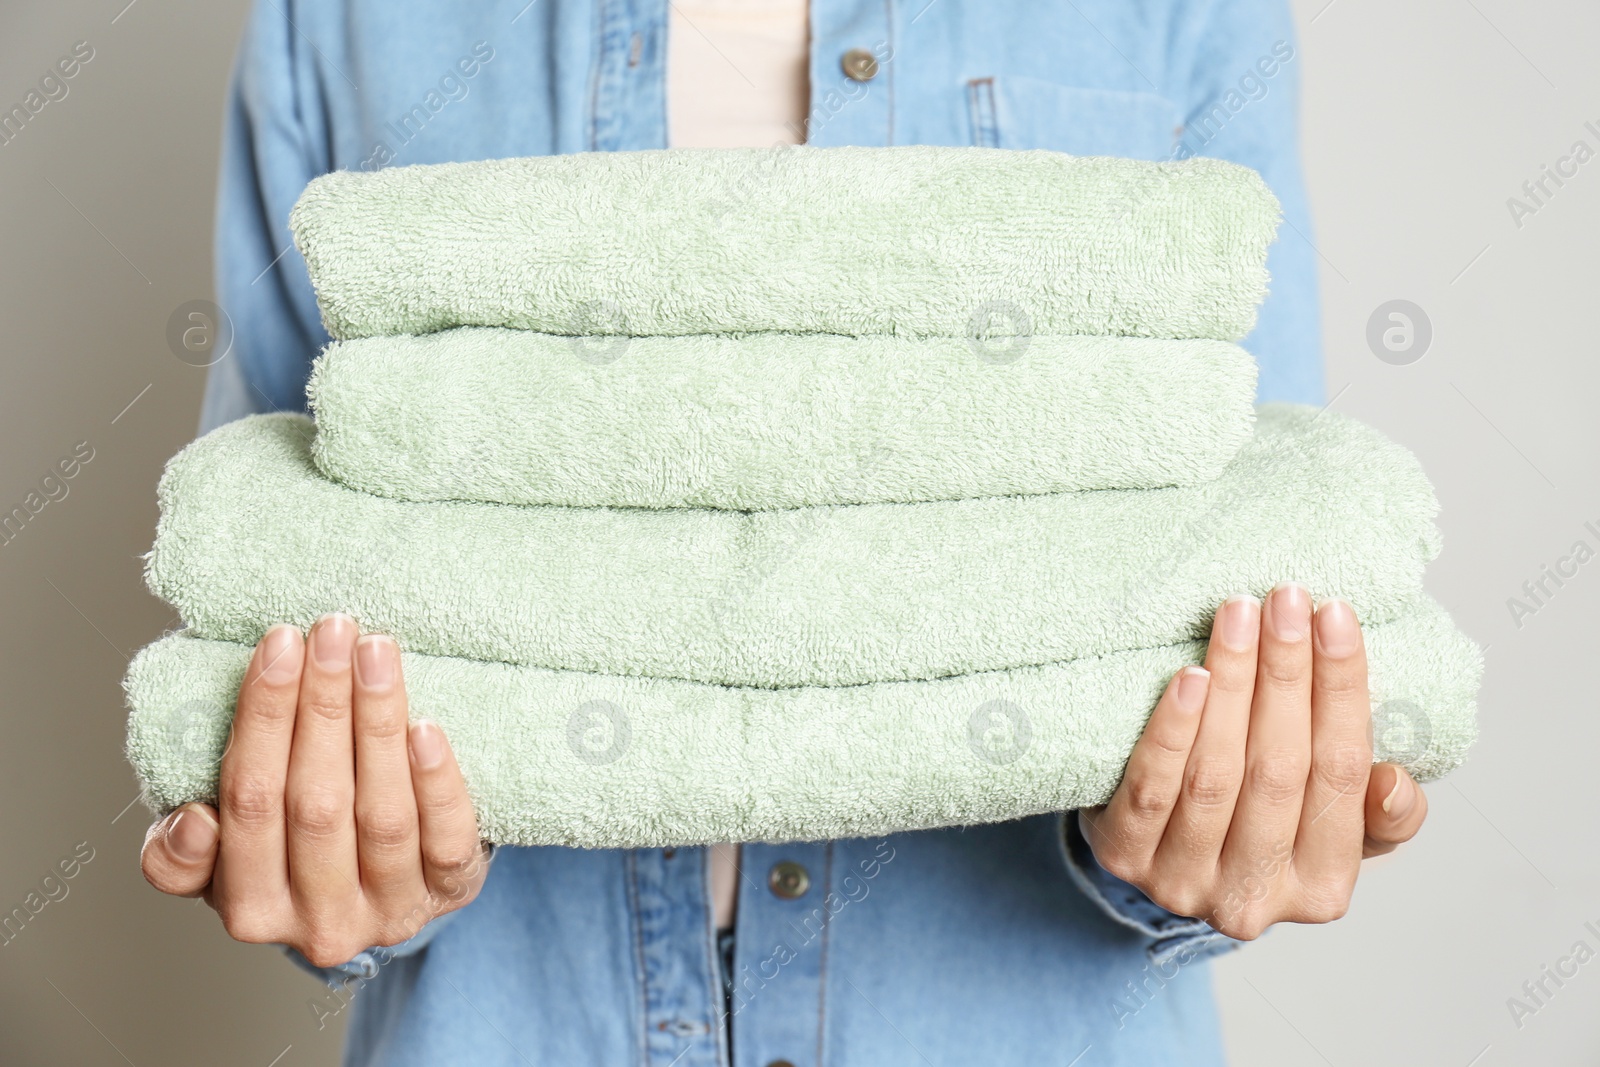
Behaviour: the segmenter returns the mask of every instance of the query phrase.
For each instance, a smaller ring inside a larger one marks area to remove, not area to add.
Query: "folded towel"
[[[275,621],[308,625],[326,611],[349,611],[365,628],[390,632],[407,651],[564,669],[776,688],[926,678],[1029,666],[1203,636],[1218,602],[1237,591],[1263,593],[1283,578],[1301,579],[1316,596],[1346,595],[1364,623],[1389,620],[1420,591],[1423,565],[1438,552],[1434,495],[1410,453],[1353,420],[1303,407],[1275,405],[1260,409],[1256,432],[1220,478],[1197,486],[757,512],[540,507],[395,501],[347,489],[320,476],[309,457],[313,423],[298,414],[261,415],[220,427],[174,457],[160,484],[161,520],[146,579],[200,637],[252,643]]]
[[[318,420],[313,456],[321,471],[353,488],[394,498],[562,505],[759,509],[1192,484],[1216,477],[1250,434],[1256,365],[1247,352],[1225,341],[1039,336],[1001,365],[964,340],[777,334],[607,339],[598,350],[575,338],[497,328],[461,328],[428,335],[360,339],[331,345],[317,361],[308,391]]]
[[[312,180],[291,213],[290,224],[315,286],[325,325],[334,339],[438,330],[459,325],[510,326],[560,334],[668,335],[760,331],[964,336],[970,333],[1096,334],[1237,340],[1249,333],[1266,287],[1265,254],[1278,222],[1279,204],[1257,173],[1235,164],[1204,158],[1162,163],[998,149],[907,146],[609,152],[335,172]]]
[[[1107,801],[1158,694],[1174,670],[1203,659],[1202,645],[1187,643],[1009,672],[843,688],[733,689],[686,682],[561,672],[408,654],[402,658],[413,715],[439,721],[459,758],[485,837],[500,844],[656,847],[727,841],[827,839],[1004,820]],[[140,652],[126,682],[132,711],[127,749],[152,807],[161,812],[191,800],[210,800],[249,646],[171,635]],[[1432,602],[1421,602],[1395,622],[1365,628],[1371,668],[1376,759],[1399,761],[1424,781],[1458,766],[1473,738],[1480,653]]]

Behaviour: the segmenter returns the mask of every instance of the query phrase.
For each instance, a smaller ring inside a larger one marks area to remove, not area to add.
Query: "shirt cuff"
[[[1082,892],[1113,920],[1142,934],[1151,940],[1146,952],[1153,963],[1163,966],[1175,960],[1186,963],[1194,959],[1217,955],[1238,947],[1242,943],[1213,930],[1204,920],[1176,915],[1154,903],[1139,889],[1107,872],[1098,862],[1080,828],[1076,810],[1062,814],[1060,835],[1064,859],[1070,876]]]
[[[413,955],[423,950],[460,912],[453,911],[438,916],[427,922],[412,937],[393,946],[376,946],[363,951],[344,963],[328,967],[317,967],[296,950],[286,945],[281,946],[291,962],[332,987],[348,986],[354,982],[364,983],[376,977],[384,965],[396,958]],[[486,862],[491,862],[498,846],[487,842]]]

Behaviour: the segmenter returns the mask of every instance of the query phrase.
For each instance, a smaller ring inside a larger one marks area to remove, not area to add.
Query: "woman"
[[[1354,613],[1287,583],[1262,603],[1238,596],[1220,607],[1206,667],[1176,676],[1153,716],[1116,797],[1105,809],[864,841],[618,852],[501,848],[489,863],[446,738],[426,723],[409,728],[395,644],[338,616],[265,636],[244,683],[217,806],[190,805],[152,827],[143,860],[147,878],[166,893],[204,896],[239,940],[281,943],[339,987],[312,1004],[322,1022],[352,1010],[347,1064],[530,1063],[808,1065],[1222,1062],[1205,958],[1280,921],[1323,922],[1343,915],[1363,856],[1392,849],[1421,827],[1427,801],[1399,767],[1371,767],[1364,654]],[[1160,159],[1205,153],[1257,168],[1285,206],[1284,236],[1271,251],[1272,293],[1247,344],[1261,362],[1261,399],[1322,400],[1314,260],[1296,140],[1297,53],[1283,0],[1083,0],[1067,5],[871,0],[511,0],[467,6],[422,0],[266,1],[254,10],[238,61],[226,132],[217,231],[218,291],[235,324],[235,353],[212,369],[202,422],[208,428],[253,411],[302,408],[308,365],[326,340],[303,263],[288,241],[286,214],[308,180],[331,169],[681,145],[970,144]]]

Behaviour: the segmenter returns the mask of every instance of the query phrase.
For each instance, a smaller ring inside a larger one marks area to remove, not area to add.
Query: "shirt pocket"
[[[974,145],[1012,149],[1047,149],[1075,155],[1100,155],[1152,160],[1173,159],[1182,133],[1182,118],[1175,103],[1156,93],[1072,87],[1026,76],[997,76],[970,80],[966,85]]]

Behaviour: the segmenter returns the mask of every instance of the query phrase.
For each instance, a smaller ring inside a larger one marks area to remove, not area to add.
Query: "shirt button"
[[[878,61],[869,50],[862,48],[855,48],[847,51],[842,55],[841,66],[846,76],[856,82],[868,82],[875,77],[879,69]]]
[[[765,1067],[795,1067],[790,1061],[784,1060],[775,1060],[769,1062]]]
[[[770,869],[768,882],[770,890],[777,896],[783,899],[795,899],[805,895],[810,883],[809,875],[805,868],[799,864],[791,861],[780,861]]]

